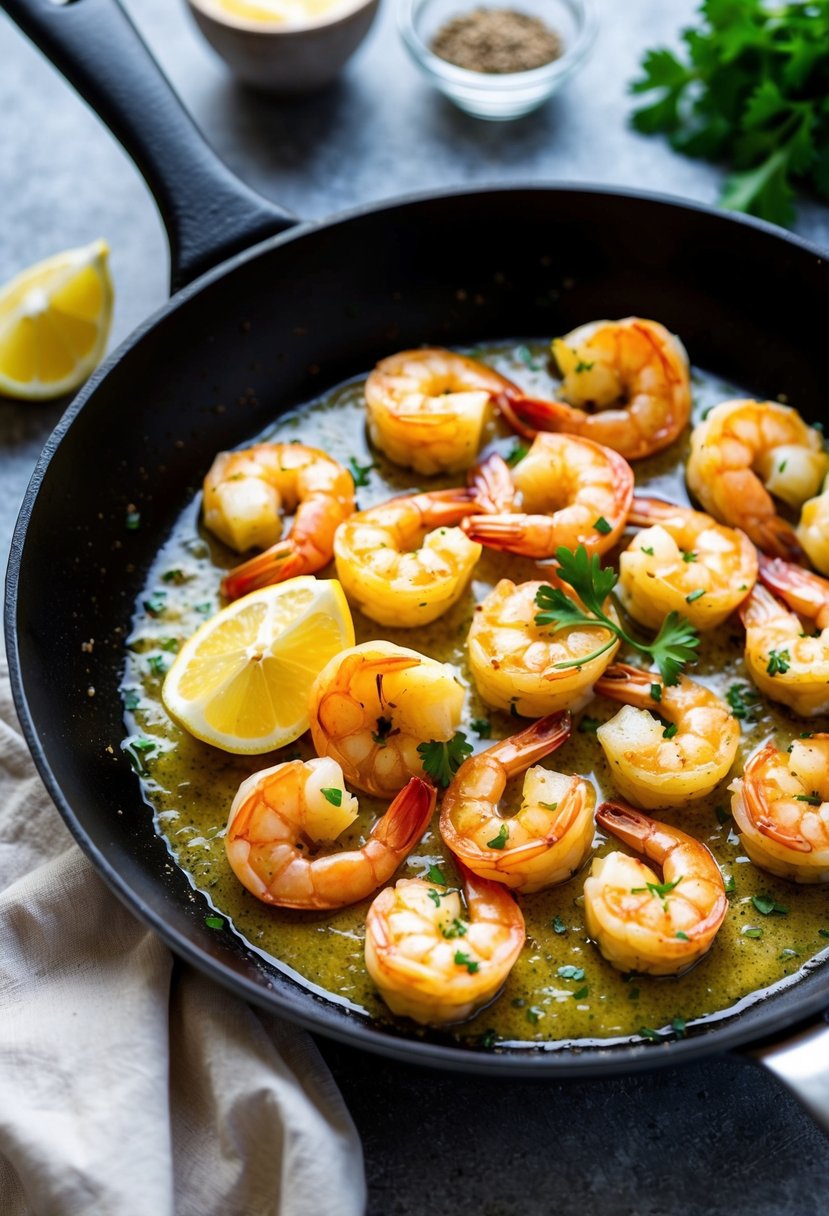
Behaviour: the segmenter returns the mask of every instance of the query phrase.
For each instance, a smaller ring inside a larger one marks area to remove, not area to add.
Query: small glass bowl
[[[544,103],[584,61],[595,39],[598,23],[592,0],[399,0],[399,27],[405,46],[430,83],[464,111],[476,117],[497,121],[511,120],[527,114]],[[517,10],[540,18],[561,36],[564,49],[560,57],[538,68],[514,73],[483,73],[456,66],[435,55],[429,48],[434,36],[446,21],[478,7],[512,7],[514,1]]]

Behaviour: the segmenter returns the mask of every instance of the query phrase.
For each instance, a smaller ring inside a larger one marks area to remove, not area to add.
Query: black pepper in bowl
[[[561,37],[539,18],[511,9],[492,9],[479,7],[450,19],[438,30],[431,43],[432,53],[457,66],[480,73],[499,74],[525,71],[540,67],[561,56],[563,49]]]

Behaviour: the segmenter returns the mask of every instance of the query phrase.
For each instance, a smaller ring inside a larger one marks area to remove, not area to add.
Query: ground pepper
[[[452,64],[476,72],[495,74],[525,71],[542,66],[559,57],[563,50],[562,39],[539,18],[511,9],[492,9],[479,7],[450,19],[438,31],[430,45],[433,53]]]

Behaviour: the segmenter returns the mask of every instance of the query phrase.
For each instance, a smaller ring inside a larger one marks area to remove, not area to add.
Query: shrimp
[[[526,894],[566,881],[578,870],[591,848],[594,832],[593,811],[595,803],[594,789],[583,777],[566,775],[533,765],[568,739],[572,728],[569,712],[562,711],[532,724],[524,730],[465,760],[443,797],[439,829],[446,845],[476,874]],[[510,777],[525,771],[521,806],[513,816],[501,817],[497,809]]]
[[[792,526],[776,513],[772,494],[795,508],[815,494],[829,466],[821,435],[803,421],[795,410],[777,403],[740,399],[720,403],[692,431],[691,452],[686,468],[687,485],[705,509],[721,521],[742,528],[761,551],[800,562],[803,554]]]
[[[635,316],[616,321],[600,320],[581,326],[552,343],[552,352],[563,378],[562,393],[569,403],[557,402],[520,401],[513,406],[519,420],[543,431],[561,431],[583,436],[612,448],[629,460],[638,460],[663,449],[677,439],[689,421],[691,409],[690,374],[687,354],[681,342],[659,323]],[[579,406],[594,406],[596,412],[588,413]]]
[[[610,667],[595,684],[595,693],[623,702],[625,707],[596,731],[609,765],[614,783],[625,797],[647,809],[683,806],[689,799],[706,796],[730,770],[740,739],[740,727],[726,703],[711,691],[684,676],[674,685],[666,685],[658,675],[622,663]],[[654,718],[656,713],[667,721],[667,727]]]
[[[204,522],[207,528],[238,553],[258,546],[266,550],[235,568],[222,580],[222,593],[231,600],[251,591],[298,575],[316,573],[332,559],[335,529],[354,509],[354,486],[351,473],[321,450],[297,443],[262,443],[246,449],[218,454],[204,480],[203,495]],[[291,534],[280,542],[282,510],[296,511]]]
[[[746,630],[745,663],[752,680],[765,695],[789,707],[805,718],[829,712],[829,581],[780,559],[760,559],[760,577],[765,586],[758,584],[740,610],[740,617]],[[802,618],[820,631],[816,636],[804,630]],[[783,597],[787,602],[782,604],[776,595]]]
[[[619,592],[623,605],[633,618],[648,627],[658,630],[669,611],[676,611],[687,617],[696,628],[707,631],[721,624],[749,593],[757,578],[757,558],[755,548],[743,532],[718,524],[707,514],[652,498],[636,498],[628,520],[644,528],[619,557]]]
[[[824,574],[829,574],[829,477],[827,477],[820,493],[803,504],[799,524],[796,529],[796,537],[812,564]]]
[[[367,898],[389,879],[426,830],[435,806],[436,788],[415,776],[409,781],[375,825],[362,848],[337,852],[319,851],[320,842],[331,842],[357,817],[357,800],[345,790],[342,769],[333,759],[323,758],[282,763],[257,773],[243,781],[231,805],[225,842],[228,859],[236,876],[251,893],[267,904],[306,910],[335,909]]]
[[[788,754],[768,743],[757,750],[746,763],[743,775],[732,782],[732,810],[746,853],[755,865],[776,875],[801,883],[829,882],[829,734],[820,733],[793,743]]]
[[[593,684],[612,661],[619,646],[619,640],[604,626],[576,626],[536,625],[535,618],[540,609],[536,605],[537,591],[546,585],[554,585],[578,604],[574,591],[551,571],[549,582],[531,581],[517,585],[507,579],[501,579],[487,597],[476,606],[467,641],[470,671],[480,695],[488,705],[529,717],[540,717],[563,708],[581,709],[591,697]],[[612,603],[609,599],[603,607],[613,621],[619,621]]]
[[[366,919],[365,959],[368,972],[392,1012],[428,1025],[450,1025],[465,1021],[496,997],[522,950],[526,936],[523,915],[505,886],[478,877],[458,863],[466,907],[462,905],[459,891],[420,879],[402,879],[379,893],[370,906]]]
[[[449,667],[416,651],[382,641],[369,641],[343,651],[330,660],[314,681],[310,693],[310,728],[315,749],[320,756],[330,755],[340,763],[350,783],[362,790],[385,798],[397,792],[413,776],[424,776],[418,745],[427,741],[450,741],[459,725],[465,693]]]
[[[413,627],[434,621],[462,596],[482,549],[454,525],[473,509],[471,493],[461,488],[399,497],[356,513],[338,527],[334,540],[337,574],[349,598],[366,615],[383,625]]]
[[[470,538],[489,547],[538,559],[551,556],[559,545],[574,549],[581,543],[592,553],[603,553],[614,545],[623,531],[633,497],[634,475],[626,460],[617,453],[590,440],[573,435],[538,434],[527,454],[512,471],[513,482],[521,497],[521,514],[469,515],[461,525]]]
[[[427,474],[458,472],[472,465],[482,444],[486,428],[494,409],[506,415],[521,429],[513,414],[513,405],[525,398],[522,390],[514,383],[478,361],[445,349],[428,348],[400,352],[381,361],[368,377],[365,389],[368,428],[372,442],[394,463]]]
[[[587,934],[594,939],[604,957],[619,970],[657,975],[677,975],[692,967],[711,947],[728,909],[723,877],[708,847],[673,826],[650,818],[620,801],[602,803],[596,815],[598,825],[661,867],[662,879],[643,860],[615,851],[593,861],[590,875],[584,884],[584,906]]]

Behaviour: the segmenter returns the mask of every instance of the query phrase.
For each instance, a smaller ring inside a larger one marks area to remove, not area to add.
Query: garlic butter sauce
[[[708,956],[681,977],[624,976],[606,963],[585,933],[581,894],[590,863],[564,885],[521,899],[528,941],[500,997],[471,1021],[450,1031],[456,1039],[481,1045],[610,1039],[644,1034],[646,1038],[681,1036],[692,1021],[731,1010],[787,978],[829,945],[829,889],[788,883],[756,869],[744,855],[730,813],[729,777],[708,797],[659,815],[710,846],[730,887],[728,916]],[[223,839],[229,806],[240,782],[253,772],[282,760],[313,755],[307,736],[282,751],[256,757],[233,756],[196,741],[170,721],[160,703],[160,686],[176,648],[217,608],[220,573],[239,559],[201,528],[198,499],[189,505],[160,549],[135,609],[122,688],[130,733],[124,744],[172,857],[213,906],[205,914],[216,932],[235,932],[278,967],[367,1017],[394,1021],[370,982],[362,957],[366,902],[331,913],[303,913],[267,908],[239,885],[226,860]],[[301,441],[321,448],[357,473],[360,508],[413,488],[439,488],[452,482],[444,477],[425,480],[393,465],[367,447],[361,379],[342,385],[278,421],[256,440]],[[485,551],[467,593],[441,619],[416,631],[381,628],[355,611],[357,642],[381,636],[453,664],[468,691],[463,729],[477,751],[520,728],[523,721],[489,709],[478,699],[466,669],[465,642],[474,606],[502,576],[518,581],[541,577],[534,562]],[[544,762],[547,768],[589,776],[602,799],[615,794],[594,728],[619,708],[598,698],[579,716],[571,740]],[[703,636],[693,677],[724,696],[736,686],[752,691],[742,660],[743,630],[731,619]],[[785,708],[748,696],[736,772],[754,748],[769,737],[784,749],[803,732],[829,729],[827,719],[799,719]],[[554,396],[544,343],[510,343],[469,350],[532,393]],[[688,438],[634,466],[638,491],[686,503],[683,467]],[[424,876],[436,864],[452,883],[456,875],[434,819],[434,825],[396,877]],[[739,392],[707,375],[694,372],[695,420],[710,406]],[[359,846],[384,806],[376,799],[359,794],[361,814],[339,843]],[[501,430],[492,443],[506,456],[521,441]],[[596,835],[599,853],[622,846]],[[520,779],[507,791],[517,803]],[[730,695],[739,708],[740,691]]]

